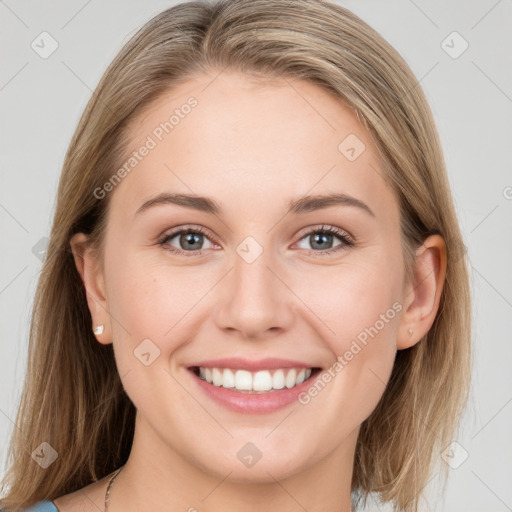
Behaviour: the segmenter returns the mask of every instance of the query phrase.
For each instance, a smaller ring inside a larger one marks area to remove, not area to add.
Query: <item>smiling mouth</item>
[[[207,382],[215,386],[246,394],[256,394],[277,392],[281,390],[291,389],[316,376],[322,369],[317,367],[307,368],[286,368],[266,370],[262,370],[253,372],[239,369],[201,367],[193,366],[188,369],[202,380]]]

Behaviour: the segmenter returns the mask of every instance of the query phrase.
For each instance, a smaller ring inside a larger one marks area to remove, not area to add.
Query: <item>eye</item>
[[[353,246],[355,242],[349,234],[342,230],[333,226],[323,226],[310,229],[300,240],[305,240],[310,243],[313,248],[310,252],[317,253],[314,255],[326,255],[334,253]],[[341,241],[341,243],[333,247],[331,242],[334,237]]]
[[[200,255],[202,249],[210,248],[214,245],[211,241],[205,230],[200,227],[182,227],[165,234],[158,243],[167,250],[171,252],[188,256]],[[342,230],[333,226],[327,226],[322,225],[311,229],[304,234],[298,243],[307,240],[313,248],[308,251],[318,255],[326,255],[334,253],[353,246],[355,242],[349,234]],[[332,238],[337,238],[342,242],[332,247]],[[204,238],[210,243],[210,247],[203,247]],[[175,239],[178,247],[171,242]]]
[[[199,228],[180,228],[164,235],[164,236],[158,243],[171,252],[173,252],[187,256],[197,255],[205,247],[201,247],[203,243],[202,239],[206,239],[211,243],[205,232],[202,228],[198,227]],[[175,239],[177,239],[178,248],[176,247],[170,242]],[[171,244],[171,248],[167,247]]]

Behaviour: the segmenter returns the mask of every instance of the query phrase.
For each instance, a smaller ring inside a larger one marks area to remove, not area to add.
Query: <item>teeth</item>
[[[239,390],[252,390],[252,376],[250,372],[243,370],[238,370],[235,374],[235,388]]]
[[[202,379],[218,387],[231,388],[241,391],[250,392],[250,391],[261,392],[286,388],[290,389],[302,383],[311,376],[312,369],[299,368],[270,370],[264,370],[253,372],[223,368],[205,368],[199,367],[199,374]]]
[[[294,369],[290,369],[285,379],[285,385],[287,388],[291,388],[295,385],[297,380],[296,377],[296,370]]]
[[[229,369],[225,369],[223,372],[222,384],[221,385],[226,388],[231,388],[235,387],[235,376],[233,372]]]
[[[212,381],[214,386],[221,386],[223,381],[223,375],[219,369],[215,368],[213,368],[211,372],[212,374]]]
[[[272,380],[272,388],[275,389],[280,389],[284,388],[285,384],[284,370],[278,369],[274,374]]]

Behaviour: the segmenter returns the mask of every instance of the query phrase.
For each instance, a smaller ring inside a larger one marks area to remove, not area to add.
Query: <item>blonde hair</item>
[[[58,199],[47,254],[40,276],[32,314],[27,372],[9,452],[10,465],[3,482],[4,496],[0,503],[7,511],[27,507],[42,499],[53,499],[83,487],[107,475],[128,459],[134,432],[135,408],[123,389],[111,345],[100,345],[94,337],[84,289],[70,247],[70,238],[79,231],[89,234],[100,255],[110,195],[99,201],[93,191],[106,182],[125,157],[129,144],[126,130],[134,118],[168,89],[203,71],[234,69],[263,79],[275,77],[300,78],[319,85],[353,108],[372,136],[381,155],[383,167],[399,202],[406,274],[411,279],[414,251],[429,234],[437,233],[445,239],[448,257],[446,278],[437,315],[429,333],[413,347],[398,351],[389,383],[377,407],[361,426],[355,454],[352,488],[354,501],[361,502],[373,491],[399,511],[417,511],[419,498],[435,463],[456,432],[467,401],[470,380],[471,352],[470,296],[467,263],[436,128],[422,89],[404,60],[377,32],[348,10],[325,0],[231,0],[214,2],[200,1],[183,3],[163,11],[145,24],[121,50],[101,79],[84,112],[66,154],[58,190]],[[56,461],[44,470],[32,458],[31,453],[44,441],[59,453]]]

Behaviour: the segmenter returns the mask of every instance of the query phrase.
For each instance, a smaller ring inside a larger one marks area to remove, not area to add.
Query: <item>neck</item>
[[[133,444],[129,459],[115,480],[110,493],[109,512],[129,512],[139,510],[152,510],[156,512],[172,510],[225,512],[240,511],[253,512],[270,509],[286,512],[295,512],[302,509],[311,512],[330,511],[351,512],[351,484],[354,452],[358,431],[354,431],[338,448],[319,460],[309,464],[306,456],[301,455],[302,471],[295,472],[275,457],[263,457],[249,469],[244,468],[238,459],[232,459],[232,466],[223,464],[219,472],[213,464],[206,467],[205,461],[194,460],[194,454],[181,453],[164,443],[138,415]],[[234,443],[240,449],[245,443],[238,440]],[[314,449],[310,449],[312,460],[316,453]]]

